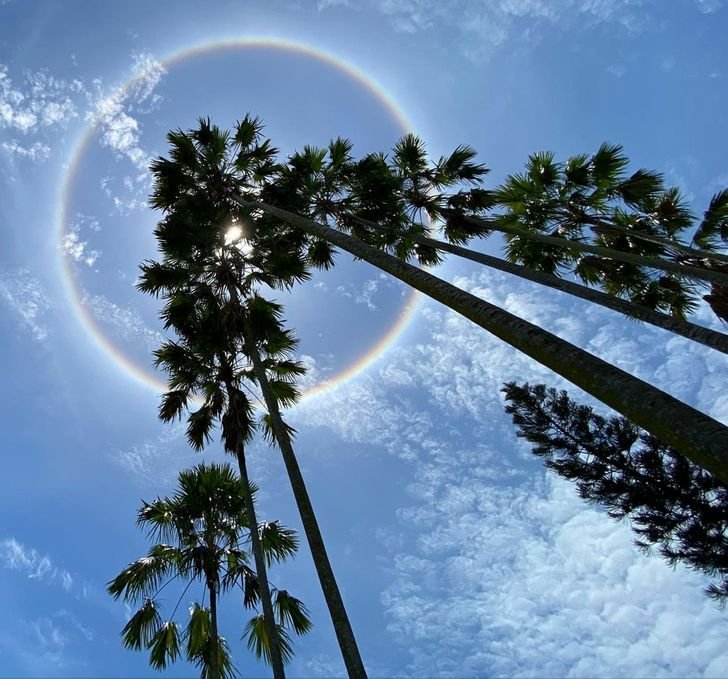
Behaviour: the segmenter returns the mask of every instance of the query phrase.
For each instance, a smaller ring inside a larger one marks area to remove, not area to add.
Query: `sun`
[[[224,237],[225,245],[231,245],[242,239],[243,235],[243,231],[240,225],[235,224],[230,226],[226,232]]]
[[[224,235],[224,240],[225,246],[232,246],[241,252],[245,256],[252,254],[253,248],[248,238],[247,238],[244,230],[241,225],[234,223],[227,229]]]

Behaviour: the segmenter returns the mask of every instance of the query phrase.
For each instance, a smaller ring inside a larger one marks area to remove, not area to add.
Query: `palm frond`
[[[693,237],[693,242],[700,247],[707,249],[716,249],[721,246],[728,244],[728,189],[724,189],[712,197],[708,209],[704,212],[703,219],[697,229]]]
[[[247,624],[243,632],[242,638],[246,640],[248,648],[253,651],[257,659],[263,659],[266,664],[271,665],[270,646],[269,639],[265,625],[263,613],[252,618]],[[291,640],[286,630],[282,626],[278,625],[278,636],[281,656],[284,663],[289,663],[293,656],[293,648]]]
[[[298,548],[298,541],[295,531],[282,526],[276,521],[274,522],[264,522],[259,524],[259,534],[261,547],[266,558],[266,561],[269,567],[275,561],[283,561],[290,557],[294,556]]]
[[[299,635],[303,635],[309,632],[313,626],[309,613],[305,605],[298,599],[292,596],[286,590],[277,590],[274,603],[275,612],[278,622],[282,626],[292,628]]]
[[[166,669],[168,662],[173,662],[180,656],[180,636],[178,626],[174,621],[167,621],[161,625],[147,646],[150,650],[150,664],[154,669],[161,670]]]
[[[139,609],[129,620],[122,630],[121,634],[124,647],[135,650],[140,650],[149,646],[152,642],[162,624],[162,620],[154,601],[148,598]]]

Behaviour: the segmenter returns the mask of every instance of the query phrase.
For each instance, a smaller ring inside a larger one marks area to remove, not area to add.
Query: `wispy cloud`
[[[0,297],[19,322],[22,329],[27,332],[37,341],[42,342],[47,339],[49,332],[48,327],[44,321],[45,314],[52,306],[47,294],[39,280],[32,276],[29,269],[19,269],[0,271]]]
[[[59,585],[66,591],[70,591],[73,585],[73,578],[68,571],[55,565],[49,556],[40,553],[35,549],[27,547],[12,537],[0,540],[0,562],[5,568],[22,573],[31,579],[48,584]]]
[[[706,14],[710,14],[722,9],[724,5],[723,0],[694,0],[695,4],[700,12]]]
[[[27,159],[34,163],[41,163],[48,159],[50,152],[50,146],[40,142],[35,142],[29,145],[25,146],[21,144],[15,139],[10,141],[4,141],[0,143],[0,151],[5,156],[11,159]]]
[[[69,81],[56,78],[45,71],[27,72],[21,85],[16,84],[10,76],[7,66],[0,65],[0,129],[7,128],[26,134],[35,130],[59,124],[65,124],[79,116],[79,111],[72,95],[80,92],[84,89],[80,80]]]
[[[39,163],[45,161],[52,151],[52,138],[48,133],[54,129],[67,127],[72,120],[83,119],[98,126],[101,144],[128,160],[141,172],[146,172],[150,156],[141,144],[141,128],[135,114],[150,112],[160,104],[161,97],[156,90],[166,72],[161,63],[149,52],[136,52],[131,55],[131,78],[128,87],[107,89],[100,78],[85,80],[56,78],[46,70],[28,71],[12,76],[8,66],[0,63],[0,131],[5,131],[7,138],[0,143],[0,152],[8,158]]]
[[[379,0],[365,6],[369,9],[373,3],[394,29],[404,33],[430,33],[434,39],[446,39],[451,44],[454,37],[458,40],[459,49],[467,57],[477,61],[487,58],[496,50],[507,45],[509,49],[534,42],[543,30],[554,31],[583,30],[602,24],[607,24],[629,34],[637,34],[650,24],[660,10],[661,3],[654,0],[490,0],[486,2],[479,0]],[[722,0],[683,0],[705,13],[715,12],[722,7]],[[318,10],[322,11],[348,3],[326,0],[318,3]]]
[[[149,53],[133,53],[133,80],[128,88],[118,87],[96,99],[92,111],[87,114],[87,118],[99,127],[102,145],[111,149],[131,161],[134,166],[141,171],[146,171],[150,160],[150,154],[142,147],[139,121],[131,114],[136,110],[143,112],[158,104],[159,96],[153,92],[165,74],[164,66]]]
[[[151,329],[144,321],[135,309],[128,307],[123,307],[113,302],[103,295],[88,295],[83,299],[83,303],[91,312],[94,317],[106,325],[111,326],[118,337],[124,340],[141,340],[148,350],[155,350],[165,338],[159,331]]]

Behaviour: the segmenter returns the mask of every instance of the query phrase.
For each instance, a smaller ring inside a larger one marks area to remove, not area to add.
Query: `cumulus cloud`
[[[53,306],[39,280],[32,276],[29,269],[19,269],[0,271],[0,298],[4,301],[6,306],[19,322],[21,328],[39,342],[45,341],[49,333],[48,327],[44,321],[45,313]]]
[[[674,573],[656,558],[642,557],[632,546],[629,531],[583,505],[567,482],[537,480],[510,487],[472,480],[465,465],[460,475],[443,474],[431,469],[418,494],[426,492],[425,503],[401,512],[402,520],[417,530],[416,546],[394,556],[395,579],[381,597],[389,615],[389,631],[410,645],[413,674],[420,676],[451,676],[474,675],[517,676],[675,676],[724,675],[728,670],[728,655],[722,642],[723,616],[707,598],[695,595],[704,581],[688,572]]]

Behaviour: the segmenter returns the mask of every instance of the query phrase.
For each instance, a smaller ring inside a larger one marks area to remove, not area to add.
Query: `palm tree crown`
[[[260,606],[258,576],[251,567],[243,536],[249,522],[240,480],[228,465],[202,464],[179,474],[177,491],[171,497],[159,498],[150,503],[144,502],[138,512],[138,523],[155,542],[146,556],[131,563],[107,585],[111,595],[140,606],[121,631],[124,646],[138,650],[149,649],[151,667],[161,670],[180,656],[183,649],[187,659],[199,665],[203,677],[231,677],[235,674],[227,641],[217,633],[217,608],[220,594],[236,589],[242,590],[244,607],[255,610]],[[286,656],[290,658],[292,649],[286,628],[303,635],[311,628],[305,605],[284,590],[277,590],[275,599],[277,621],[286,640]],[[298,544],[294,531],[272,522],[261,524],[258,529],[269,564],[286,560],[296,553]],[[162,617],[158,597],[162,590],[175,579],[180,579],[185,586],[174,609],[167,620]],[[189,587],[196,582],[202,585],[202,599],[192,605],[186,626],[181,630],[175,619],[176,612]],[[248,624],[244,634],[259,657],[268,653],[267,639],[260,626],[258,614]]]

